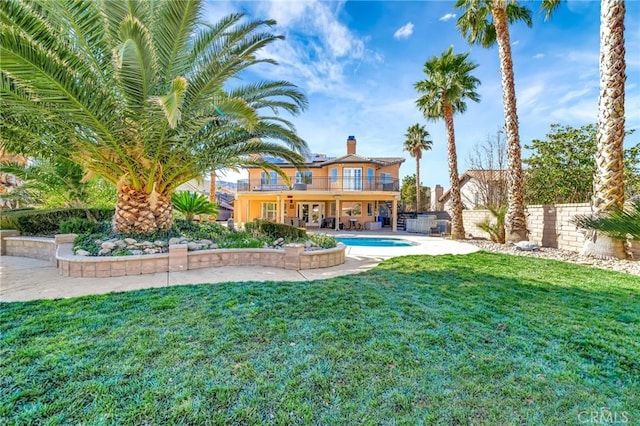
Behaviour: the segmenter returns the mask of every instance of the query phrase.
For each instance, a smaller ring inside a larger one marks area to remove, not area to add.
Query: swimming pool
[[[417,244],[407,240],[396,238],[370,237],[336,237],[336,240],[348,246],[377,247],[405,247],[417,245]]]

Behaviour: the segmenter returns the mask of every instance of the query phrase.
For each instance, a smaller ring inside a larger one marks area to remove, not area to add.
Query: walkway
[[[44,261],[19,257],[6,256],[0,257],[0,301],[5,302],[65,298],[179,285],[209,283],[259,281],[309,281],[362,272],[373,268],[384,259],[405,255],[419,254],[428,255],[453,254],[466,254],[479,250],[476,246],[437,237],[430,237],[401,232],[396,234],[385,232],[346,232],[339,232],[351,236],[373,236],[396,237],[410,240],[418,244],[410,247],[347,247],[345,264],[334,267],[309,270],[295,271],[270,267],[254,266],[209,268],[182,272],[164,273],[108,278],[72,278],[59,276],[55,267]]]

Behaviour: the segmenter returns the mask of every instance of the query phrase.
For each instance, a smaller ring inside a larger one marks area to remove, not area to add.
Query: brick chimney
[[[347,143],[347,155],[355,155],[356,153],[356,141],[355,136],[348,136]]]
[[[442,209],[442,203],[438,200],[442,197],[444,190],[443,192],[443,187],[440,185],[436,185],[431,191],[431,206],[430,206],[432,211],[437,211]]]

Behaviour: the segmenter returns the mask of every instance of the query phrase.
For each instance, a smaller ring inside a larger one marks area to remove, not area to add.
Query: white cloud
[[[521,41],[517,40],[512,42],[512,46],[517,46],[520,42]]]
[[[394,38],[399,39],[406,38],[410,37],[413,33],[413,31],[414,25],[410,22],[408,22],[408,23],[398,29],[394,34]]]
[[[540,59],[544,58],[545,55],[541,53],[538,53],[533,56],[534,59]]]
[[[454,13],[448,13],[439,18],[439,21],[443,21],[445,22],[450,20],[456,18],[457,15]]]

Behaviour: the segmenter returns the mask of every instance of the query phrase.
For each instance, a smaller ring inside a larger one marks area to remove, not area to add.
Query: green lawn
[[[630,424],[640,424],[640,280],[635,276],[553,261],[481,252],[463,256],[414,256],[392,259],[363,274],[307,283],[238,283],[176,287],[54,301],[0,304],[0,416],[8,424],[42,423],[87,424],[546,424],[580,424],[592,412],[603,413],[602,406]]]

